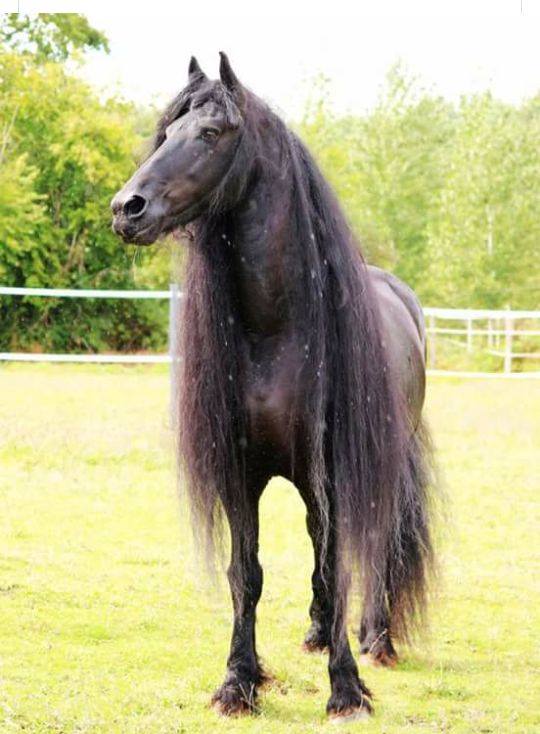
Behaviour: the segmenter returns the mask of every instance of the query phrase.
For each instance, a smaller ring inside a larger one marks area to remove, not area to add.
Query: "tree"
[[[90,49],[105,51],[109,50],[108,41],[104,34],[90,26],[86,18],[82,15],[71,13],[43,13],[33,16],[16,13],[7,13],[0,18],[0,44],[7,48],[30,55],[33,60],[42,61],[47,60],[64,61],[78,51],[85,51]]]
[[[439,193],[437,208],[428,229],[431,264],[428,281],[433,299],[446,305],[497,308],[511,305],[515,308],[533,308],[538,302],[538,284],[533,281],[537,269],[540,239],[538,182],[540,178],[540,100],[538,96],[520,108],[501,103],[486,92],[461,101],[458,112],[456,130],[446,163],[445,184]]]
[[[463,99],[455,106],[425,91],[398,65],[389,72],[385,89],[374,110],[363,116],[334,117],[320,88],[299,129],[335,187],[369,261],[391,269],[414,288],[426,304],[451,306],[503,308],[507,303],[516,308],[534,308],[538,301],[537,264],[540,247],[539,199],[540,161],[540,96],[517,107],[501,103],[487,93]]]
[[[4,243],[3,255],[0,261],[0,281],[9,282],[10,272],[17,268],[21,260],[33,246],[33,242],[39,230],[46,219],[41,197],[35,192],[35,180],[37,176],[37,170],[29,165],[27,155],[23,154],[7,160],[3,154],[0,160],[0,242]]]
[[[400,65],[395,65],[388,74],[385,88],[375,109],[364,117],[333,118],[325,104],[316,108],[316,114],[304,120],[301,130],[335,187],[369,260],[374,263],[393,270],[413,287],[422,287],[427,255],[427,224],[444,178],[442,160],[452,135],[453,122],[451,108],[447,103],[418,89],[415,80],[409,77]]]
[[[25,47],[24,52],[0,52],[0,131],[3,135],[0,177],[0,275],[4,283],[23,286],[61,287],[133,288],[133,253],[122,246],[111,231],[109,202],[116,191],[131,174],[135,154],[141,142],[135,130],[135,114],[132,105],[110,99],[102,102],[90,86],[68,73],[63,65],[55,61],[45,61],[40,53],[33,58]],[[0,300],[0,339],[5,345],[59,349],[124,349],[163,344],[166,331],[162,304],[155,303],[91,301],[17,298]],[[68,29],[71,35],[56,42],[61,50],[73,43],[72,28],[85,26],[71,24]]]

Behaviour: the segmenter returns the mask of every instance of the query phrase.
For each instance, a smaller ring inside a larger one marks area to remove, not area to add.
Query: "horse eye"
[[[200,137],[204,140],[208,141],[212,141],[216,140],[219,136],[220,132],[217,128],[205,127],[200,132]]]

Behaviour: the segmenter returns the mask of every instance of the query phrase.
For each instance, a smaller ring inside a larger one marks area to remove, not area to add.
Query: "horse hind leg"
[[[357,666],[352,654],[347,634],[346,623],[347,593],[348,581],[342,562],[338,559],[339,553],[334,553],[325,572],[325,577],[328,581],[330,594],[333,599],[328,668],[331,688],[331,693],[326,709],[331,720],[337,723],[346,723],[366,719],[372,712],[371,693],[359,676]]]
[[[304,652],[327,652],[330,646],[331,630],[333,611],[333,601],[329,594],[328,586],[324,582],[320,560],[322,552],[322,537],[323,533],[318,512],[313,501],[308,498],[304,498],[307,506],[307,513],[306,520],[307,528],[313,544],[315,562],[312,577],[312,587],[313,595],[309,610],[311,622],[303,643]]]
[[[359,635],[360,651],[360,660],[362,664],[378,667],[386,667],[391,668],[395,667],[398,661],[398,656],[394,646],[391,631],[391,611],[386,592],[377,594],[368,591],[365,596]]]

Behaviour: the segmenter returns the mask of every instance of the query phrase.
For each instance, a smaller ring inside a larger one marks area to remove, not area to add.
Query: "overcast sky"
[[[323,3],[301,0],[272,0],[273,13],[255,13],[256,1],[179,0],[175,3],[159,1],[137,3],[133,0],[79,2],[19,0],[20,12],[67,11],[86,13],[91,23],[106,33],[111,43],[111,55],[92,54],[83,74],[99,87],[112,88],[141,103],[152,101],[162,104],[184,84],[189,56],[194,53],[209,76],[216,76],[219,50],[227,51],[240,79],[289,117],[299,116],[310,88],[309,80],[321,73],[330,78],[330,95],[336,110],[362,111],[374,104],[387,70],[398,58],[429,87],[449,98],[489,87],[498,97],[516,102],[540,89],[540,0],[379,0],[373,3],[356,0],[357,14],[347,14],[343,8],[354,6],[341,0],[327,0]],[[17,10],[17,0],[0,0],[0,10]],[[182,8],[201,8],[200,13],[180,12]]]

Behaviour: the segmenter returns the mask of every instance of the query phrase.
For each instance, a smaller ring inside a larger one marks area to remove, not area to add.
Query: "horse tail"
[[[396,639],[408,641],[411,632],[425,622],[425,615],[431,582],[435,569],[435,557],[432,538],[433,490],[434,481],[432,463],[432,447],[430,437],[425,423],[420,423],[408,441],[404,465],[397,479],[394,507],[393,526],[386,560],[387,572],[387,599],[390,609],[391,632]]]
[[[385,506],[386,510],[369,532],[369,536],[372,542],[367,544],[362,560],[362,572],[364,599],[363,619],[372,629],[387,628],[392,639],[410,643],[415,633],[424,630],[426,619],[426,612],[436,566],[432,535],[432,523],[435,481],[432,458],[433,453],[429,431],[422,420],[405,442],[402,458],[395,476],[393,492]]]

